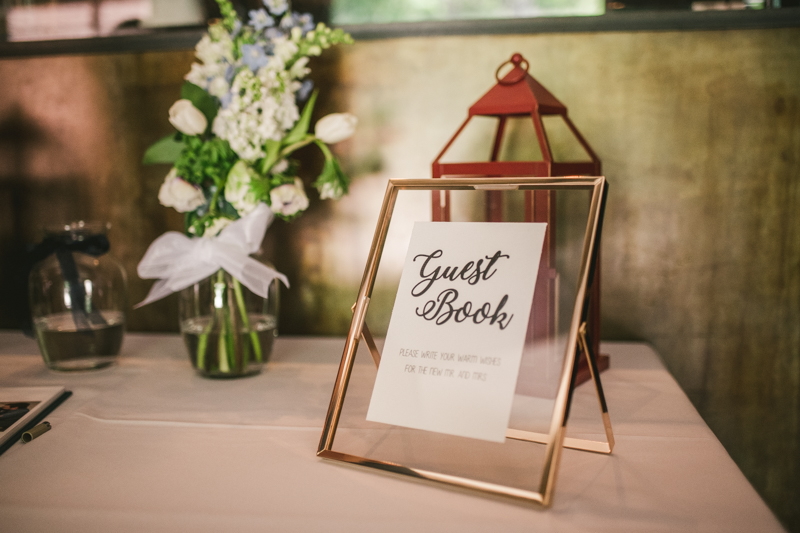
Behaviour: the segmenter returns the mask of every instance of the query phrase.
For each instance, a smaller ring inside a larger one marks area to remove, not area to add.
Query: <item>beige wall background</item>
[[[292,224],[274,223],[265,242],[266,253],[293,284],[283,295],[281,329],[283,334],[343,334],[346,330],[387,178],[429,177],[430,163],[464,118],[468,107],[493,85],[495,68],[517,50],[530,60],[530,73],[568,106],[570,116],[598,154],[611,185],[603,245],[603,337],[651,342],[716,434],[768,504],[793,531],[800,531],[800,336],[800,29],[769,30],[425,37],[360,42],[315,62],[313,76],[324,91],[318,114],[347,109],[361,117],[358,135],[335,148],[354,179],[350,196],[336,204],[314,202],[306,215]],[[146,146],[171,131],[166,116],[192,60],[192,51],[0,60],[0,311],[0,327],[18,327],[24,319],[25,288],[20,266],[25,244],[38,240],[43,224],[78,218],[110,220],[112,252],[127,268],[131,303],[142,300],[150,284],[137,278],[134,268],[150,242],[167,229],[181,229],[181,216],[157,204],[157,190],[168,168],[139,165]],[[131,331],[177,331],[177,303],[170,298],[128,314]],[[310,180],[322,165],[312,153],[304,159],[304,172]],[[427,212],[426,198],[409,208]]]

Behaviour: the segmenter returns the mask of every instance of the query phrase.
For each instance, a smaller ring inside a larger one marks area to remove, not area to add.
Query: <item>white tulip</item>
[[[334,144],[346,139],[353,135],[358,121],[357,117],[349,113],[333,113],[324,117],[317,122],[315,128],[315,136],[326,144]]]
[[[158,198],[161,204],[167,207],[172,207],[181,213],[193,211],[205,203],[205,198],[201,190],[177,176],[177,172],[174,167],[168,174],[160,188]]]
[[[302,182],[298,177],[293,184],[285,184],[275,188],[270,192],[271,208],[274,212],[286,216],[290,216],[306,209],[309,205],[309,201],[305,193]]]
[[[225,199],[236,209],[240,216],[244,216],[255,210],[259,202],[255,194],[251,191],[250,186],[254,172],[244,161],[239,160],[232,168],[228,175],[224,192]]]
[[[169,121],[179,131],[187,135],[197,135],[202,134],[206,130],[208,123],[204,114],[194,106],[190,100],[186,99],[182,99],[175,102],[171,107],[169,111]]]
[[[324,200],[327,199],[332,199],[336,200],[342,197],[344,191],[342,187],[338,183],[332,182],[327,182],[322,185],[320,192],[320,199]]]

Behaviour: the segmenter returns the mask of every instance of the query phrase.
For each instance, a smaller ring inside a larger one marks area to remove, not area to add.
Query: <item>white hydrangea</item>
[[[245,161],[253,161],[264,156],[263,144],[268,140],[280,140],[299,118],[299,111],[295,102],[294,92],[299,88],[299,83],[284,79],[286,74],[271,72],[268,65],[259,70],[259,76],[254,75],[248,68],[240,71],[234,79],[231,88],[232,98],[228,106],[218,112],[213,125],[213,132],[219,137],[228,141],[234,151]]]
[[[290,69],[289,72],[290,77],[295,80],[303,78],[310,73],[310,69],[306,67],[310,58],[303,56],[294,63]]]
[[[186,80],[206,90],[216,83],[215,87],[218,91],[220,86],[217,80],[221,80],[227,84],[224,78],[229,65],[234,65],[233,42],[227,32],[217,32],[215,41],[207,34],[203,36],[196,46],[196,57],[202,62],[192,64],[190,71],[185,77]]]
[[[298,45],[285,37],[279,37],[273,40],[273,55],[285,63],[292,59],[296,55],[299,50]]]
[[[207,91],[212,95],[221,98],[227,93],[230,87],[224,77],[221,76],[214,78],[210,81]]]
[[[279,105],[276,111],[275,116],[276,121],[284,132],[291,128],[299,118],[299,111],[296,104],[295,91],[291,89],[283,92],[280,96]]]
[[[184,78],[186,80],[202,88],[207,90],[212,80],[222,77],[224,79],[225,68],[218,64],[205,65],[197,63],[193,63],[189,72]]]

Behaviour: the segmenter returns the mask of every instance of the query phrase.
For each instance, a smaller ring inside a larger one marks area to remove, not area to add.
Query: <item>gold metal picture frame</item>
[[[596,360],[586,333],[586,323],[589,305],[589,287],[597,260],[608,184],[603,177],[531,178],[455,178],[390,180],[387,187],[350,325],[317,452],[319,457],[383,471],[524,500],[548,507],[551,503],[563,447],[610,455],[614,446],[614,438]],[[333,446],[354,364],[359,342],[363,338],[376,367],[380,364],[381,354],[366,324],[366,315],[398,194],[402,190],[422,191],[529,190],[587,190],[591,196],[581,254],[577,288],[555,400],[553,414],[546,434],[508,428],[505,438],[545,445],[543,466],[537,490],[529,490],[360,456],[333,450]],[[582,353],[586,355],[600,410],[606,441],[598,441],[566,437],[566,428],[575,389],[578,360]]]

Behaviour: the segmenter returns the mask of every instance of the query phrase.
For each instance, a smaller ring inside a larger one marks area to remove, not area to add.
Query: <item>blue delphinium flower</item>
[[[301,28],[304,34],[314,29],[314,25],[313,16],[308,13],[298,15],[297,19],[297,23]]]
[[[249,24],[254,27],[255,30],[259,32],[263,30],[268,27],[274,26],[274,21],[272,17],[263,9],[253,10],[249,11],[250,19]]]
[[[228,84],[231,84],[236,73],[236,68],[232,65],[228,64],[224,75],[226,80]]]
[[[288,0],[263,0],[263,3],[268,10],[274,15],[280,15],[284,13],[288,8]]]
[[[284,29],[289,30],[296,25],[295,20],[295,13],[286,13],[281,19],[280,23],[280,27]]]
[[[301,85],[297,92],[297,98],[299,102],[303,102],[307,99],[310,94],[312,90],[314,85],[312,80],[304,80]]]
[[[244,44],[241,46],[242,60],[247,67],[252,71],[255,72],[259,69],[267,64],[269,60],[263,47],[259,45],[252,45]]]
[[[311,14],[286,13],[281,19],[280,23],[280,27],[286,30],[290,30],[295,27],[299,27],[302,31],[304,35],[314,29],[314,22]]]
[[[266,30],[265,35],[267,39],[272,40],[276,39],[276,38],[285,36],[285,32],[277,27],[271,27]]]

